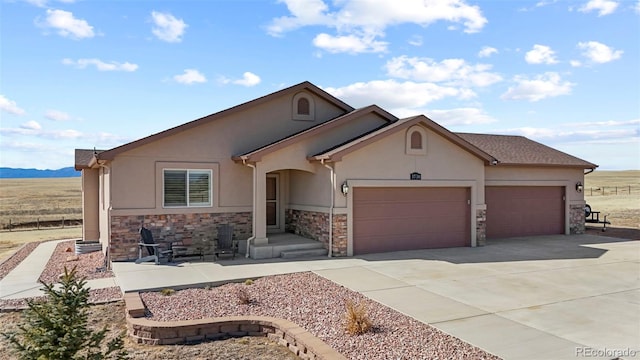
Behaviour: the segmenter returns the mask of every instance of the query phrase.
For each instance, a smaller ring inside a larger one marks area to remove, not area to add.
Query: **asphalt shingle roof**
[[[509,165],[531,165],[554,166],[565,166],[589,168],[594,168],[598,166],[591,163],[542,144],[534,141],[522,136],[502,135],[462,133],[455,133],[460,137],[480,149],[496,158],[500,164]]]

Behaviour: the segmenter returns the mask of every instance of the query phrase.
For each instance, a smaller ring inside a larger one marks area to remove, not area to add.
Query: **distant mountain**
[[[76,171],[73,167],[69,167],[63,168],[56,170],[46,170],[30,169],[12,168],[0,167],[0,178],[52,178],[73,177],[77,177],[81,175],[81,171]]]

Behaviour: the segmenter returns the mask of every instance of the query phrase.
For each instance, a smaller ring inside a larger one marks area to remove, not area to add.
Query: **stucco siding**
[[[159,213],[166,212],[162,205],[162,170],[159,164],[166,168],[205,169],[213,169],[213,186],[216,193],[211,208],[184,210],[181,212],[192,212],[205,211],[212,212],[241,211],[252,206],[252,170],[231,160],[231,156],[249,151],[294,133],[341,115],[343,111],[318,97],[314,97],[316,121],[301,121],[292,119],[292,95],[283,97],[239,113],[232,113],[228,116],[202,125],[136,148],[119,155],[111,162],[113,173],[113,210],[124,211],[140,210],[139,214]],[[297,157],[305,159],[298,152]]]
[[[94,241],[99,239],[100,230],[99,229],[99,209],[100,205],[99,192],[100,191],[99,184],[100,178],[98,169],[84,169],[82,172],[82,191],[83,215],[83,241]]]
[[[569,202],[575,204],[580,204],[584,202],[584,194],[575,191],[575,185],[578,181],[584,183],[584,169],[568,168],[540,167],[495,166],[487,167],[485,177],[487,186],[513,185],[530,186],[543,186],[546,184],[567,186],[567,190],[566,195]]]
[[[316,165],[317,169],[315,174],[301,171],[290,171],[290,178],[289,204],[295,206],[297,205],[323,207],[329,207],[331,204],[331,194],[330,171],[326,168],[320,165]]]
[[[422,181],[439,180],[473,180],[478,189],[482,189],[484,185],[484,164],[481,160],[431,131],[427,131],[427,150],[426,155],[407,155],[405,144],[406,135],[404,131],[400,131],[370,145],[364,147],[344,157],[341,162],[336,163],[337,184],[340,184],[345,181],[357,179],[368,180],[372,179],[387,180],[409,180],[412,172],[420,172]],[[338,192],[336,196],[336,206],[346,206],[346,199]],[[484,191],[476,191],[476,203],[484,204]]]

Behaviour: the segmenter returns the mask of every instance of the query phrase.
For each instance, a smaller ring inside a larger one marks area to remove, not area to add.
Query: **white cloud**
[[[493,54],[497,54],[498,52],[498,50],[497,49],[492,47],[485,46],[479,51],[478,56],[479,57],[483,58],[485,57],[489,57]]]
[[[437,62],[429,58],[424,58],[401,56],[390,59],[385,66],[388,75],[392,77],[417,81],[436,82],[443,82],[449,85],[484,87],[503,80],[499,74],[489,72],[491,65],[485,64],[480,64],[472,65],[468,64],[462,59],[447,59]]]
[[[352,34],[343,36],[334,36],[324,33],[320,33],[313,40],[313,45],[330,53],[352,53],[350,54],[373,52],[386,52],[388,43],[374,40],[374,37],[368,35],[361,37]]]
[[[562,81],[559,74],[554,72],[547,72],[532,79],[522,76],[516,76],[514,79],[517,85],[508,89],[500,98],[507,100],[526,100],[534,102],[544,99],[548,97],[553,97],[570,94],[575,84],[567,81]]]
[[[47,110],[45,114],[45,118],[55,121],[66,121],[71,119],[71,117],[67,113],[57,110]]]
[[[37,122],[33,120],[29,121],[20,125],[20,128],[30,130],[39,130],[42,128],[40,124]]]
[[[113,61],[109,62],[105,62],[99,59],[92,58],[90,59],[82,59],[74,60],[66,58],[61,61],[65,65],[75,66],[77,68],[82,69],[86,68],[91,65],[95,66],[97,70],[102,71],[119,71],[132,72],[138,70],[138,66],[139,65],[127,62],[121,63]]]
[[[423,45],[423,40],[422,36],[418,35],[413,35],[408,41],[408,42],[410,45],[418,47]]]
[[[457,109],[437,110],[429,110],[425,112],[426,116],[442,125],[448,126],[463,125],[484,124],[496,122],[497,120],[486,113],[484,110],[476,108],[455,108]]]
[[[586,13],[593,11],[598,11],[598,16],[603,16],[611,14],[616,10],[619,4],[618,2],[609,0],[590,0],[578,9],[578,11]]]
[[[574,67],[581,67],[583,63],[578,60],[571,60],[570,63],[571,66]]]
[[[244,86],[249,87],[255,86],[261,82],[261,78],[257,75],[250,72],[245,72],[243,73],[243,77],[244,78],[232,81],[235,84]]]
[[[377,39],[384,36],[386,27],[406,23],[410,23],[427,26],[435,22],[442,21],[463,25],[466,33],[474,33],[480,31],[487,22],[479,7],[466,4],[464,0],[442,0],[438,1],[404,0],[401,7],[395,0],[345,0],[333,2],[334,12],[323,0],[280,0],[287,5],[290,16],[285,16],[273,19],[266,29],[273,36],[280,36],[288,31],[307,26],[323,26],[337,30],[337,34],[331,35],[324,33],[315,37],[314,44],[322,45],[334,52],[338,52],[342,49],[346,52],[354,53],[356,49],[364,47],[369,52],[386,52],[386,43]]]
[[[595,41],[590,41],[588,42],[579,42],[577,46],[578,48],[583,50],[582,55],[587,58],[591,61],[595,63],[606,63],[618,59],[622,56],[623,52],[622,50],[614,50],[606,45]]]
[[[514,128],[494,131],[495,133],[504,134],[519,135],[548,144],[550,143],[555,144],[561,143],[566,144],[574,143],[579,144],[604,144],[621,143],[638,142],[640,135],[638,129],[613,129],[603,128],[599,129],[569,130],[560,130],[557,128],[545,128],[523,127],[521,128]]]
[[[46,11],[47,15],[45,21],[40,26],[57,29],[59,35],[76,39],[90,38],[95,36],[92,25],[91,27],[86,20],[75,18],[73,14],[70,12],[62,10],[55,10],[49,9]]]
[[[173,76],[173,78],[176,82],[189,85],[196,83],[206,83],[207,81],[206,77],[196,69],[185,69],[183,74]]]
[[[472,90],[453,87],[441,86],[431,83],[420,83],[408,81],[404,82],[399,82],[395,80],[377,80],[366,82],[360,82],[337,88],[329,87],[324,90],[341,99],[349,103],[358,107],[376,104],[384,108],[391,109],[399,109],[403,108],[414,109],[422,107],[428,103],[448,97],[456,97],[464,99],[472,98],[476,95]]]
[[[164,13],[153,11],[151,14],[154,25],[152,32],[158,39],[168,42],[181,42],[185,31],[188,26],[182,19],[178,19],[169,13]]]
[[[555,57],[555,53],[550,47],[543,45],[535,44],[532,50],[528,51],[525,56],[526,62],[530,64],[554,64],[558,62]]]
[[[0,109],[6,112],[16,115],[23,115],[25,114],[25,110],[17,106],[17,103],[7,98],[3,95],[0,95]]]
[[[634,6],[633,7],[634,11],[639,14],[640,14],[640,0],[638,0]]]

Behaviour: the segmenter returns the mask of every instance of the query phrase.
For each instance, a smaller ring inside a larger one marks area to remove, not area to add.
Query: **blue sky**
[[[107,149],[227,108],[306,80],[310,81],[355,107],[377,104],[399,117],[424,114],[452,131],[523,135],[597,164],[604,170],[640,169],[640,1],[592,0],[568,1],[361,0],[177,1],[0,0],[0,167],[51,168],[72,167],[74,148]]]

